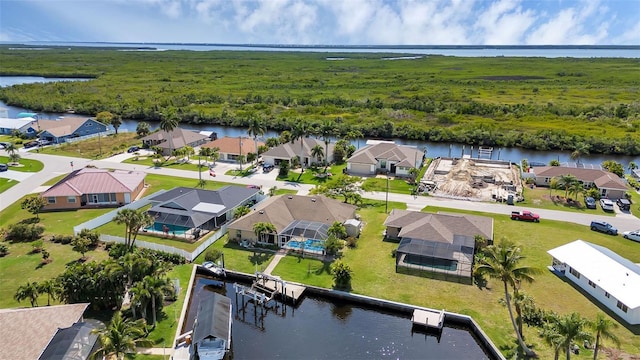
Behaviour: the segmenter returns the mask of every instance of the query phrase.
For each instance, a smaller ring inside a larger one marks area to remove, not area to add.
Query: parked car
[[[274,165],[264,165],[263,168],[263,172],[266,173],[267,173],[273,170],[274,169]]]
[[[128,148],[127,152],[129,153],[133,153],[140,150],[141,149],[137,146],[130,146],[132,147]]]
[[[629,211],[631,207],[631,202],[627,199],[621,198],[616,201],[616,203],[620,209],[620,210],[625,211]]]
[[[623,237],[626,239],[632,240],[638,242],[640,242],[640,228],[639,230],[623,232]]]
[[[614,210],[614,202],[608,199],[601,199],[600,201],[600,205],[603,210],[606,211],[613,212]]]
[[[539,215],[528,210],[523,210],[525,211],[512,211],[511,214],[511,220],[516,220],[537,222],[541,221]]]
[[[41,146],[45,146],[51,144],[51,141],[43,139],[39,140],[38,141],[38,145]]]
[[[0,172],[8,171],[8,166],[5,164],[0,164]]]
[[[39,145],[39,142],[37,141],[31,141],[29,142],[28,142],[24,144],[24,148],[30,148],[35,147]]]
[[[596,201],[593,197],[585,197],[585,204],[586,208],[591,209],[595,209],[597,208]]]
[[[593,222],[592,220],[590,227],[592,231],[596,231],[612,235],[616,235],[618,234],[618,230],[610,224],[604,221],[594,220]]]

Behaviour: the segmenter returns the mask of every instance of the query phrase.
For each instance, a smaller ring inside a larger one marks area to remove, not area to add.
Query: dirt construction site
[[[500,202],[517,201],[522,200],[522,183],[517,166],[507,161],[484,159],[474,159],[466,156],[462,158],[437,158],[433,160],[420,182],[419,191],[430,195],[454,198],[461,198],[479,201],[496,201]]]

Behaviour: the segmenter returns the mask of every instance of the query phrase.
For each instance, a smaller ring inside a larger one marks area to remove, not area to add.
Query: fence
[[[92,134],[76,137],[70,137],[65,139],[66,144],[67,143],[72,143],[89,139],[96,137],[105,137],[112,134],[116,134],[114,130],[108,130],[103,132]],[[119,131],[120,133],[125,132],[128,130],[124,129]],[[57,144],[55,145],[59,145],[61,144]]]
[[[191,252],[166,245],[142,241],[136,241],[135,245],[143,248],[175,254],[183,256],[187,261],[191,262],[211,245],[227,233],[227,224],[225,224],[217,231],[196,248],[195,250]],[[100,235],[100,240],[104,242],[126,243],[126,239],[121,237],[103,234],[104,235]]]
[[[162,194],[168,190],[160,190],[152,194],[141,199],[125,205],[86,222],[78,225],[73,228],[75,236],[83,229],[87,229],[91,230],[103,225],[113,220],[113,219],[121,209],[138,209],[147,205],[150,203],[150,198]]]

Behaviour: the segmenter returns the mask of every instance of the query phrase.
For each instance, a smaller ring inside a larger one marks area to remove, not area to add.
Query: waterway
[[[505,160],[516,162],[526,159],[531,162],[548,164],[552,160],[557,160],[563,163],[571,163],[571,151],[540,151],[518,148],[495,148],[492,155],[492,159]],[[418,141],[402,139],[392,139],[397,143],[415,146],[422,150],[426,149],[428,157],[461,157],[465,155],[478,156],[478,147],[454,143],[439,143],[424,141]],[[247,136],[247,128],[217,126],[204,124],[183,124],[181,128],[199,131],[211,131],[217,133],[219,137],[228,136],[232,137]],[[581,161],[586,164],[600,164],[606,160],[614,160],[620,162],[626,168],[630,161],[640,165],[640,157],[616,155],[591,154],[582,156]],[[0,86],[8,86],[28,83],[77,80],[87,80],[85,79],[63,79],[21,76],[0,76]],[[28,109],[7,105],[0,100],[0,108],[7,109],[8,118],[16,118],[20,112],[33,112]],[[120,131],[135,132],[138,122],[134,120],[123,120]],[[54,119],[61,117],[78,116],[70,114],[46,113],[40,113],[41,118]],[[363,147],[368,139],[357,139],[352,141],[357,148]],[[265,134],[265,138],[279,136],[277,132],[269,131]],[[155,130],[160,123],[154,122],[149,122],[151,129]]]
[[[99,42],[26,42],[22,44],[29,46],[34,50],[46,50],[52,47],[77,46],[88,47],[117,48],[123,51],[159,51],[176,50],[199,51],[255,51],[288,52],[352,53],[386,53],[453,56],[460,57],[539,57],[554,58],[561,57],[584,58],[640,58],[640,49],[636,47],[617,47],[569,46],[565,47],[555,46],[353,46],[297,46],[222,44],[166,43],[121,43]]]
[[[190,309],[197,309],[198,300],[210,292],[217,292],[230,298],[233,306],[232,347],[232,359],[461,359],[489,359],[483,349],[467,329],[450,326],[444,326],[441,336],[429,335],[423,332],[413,332],[410,317],[364,306],[310,296],[306,296],[297,307],[283,307],[281,303],[277,310],[273,308],[263,312],[258,307],[254,313],[254,303],[246,303],[242,312],[242,297],[238,296],[237,305],[233,283],[222,283],[216,280],[200,277],[195,281]],[[186,330],[191,328],[195,314],[191,314],[185,325]]]

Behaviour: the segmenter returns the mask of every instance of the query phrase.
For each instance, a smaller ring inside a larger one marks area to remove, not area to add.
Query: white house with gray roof
[[[9,135],[16,131],[22,134],[30,136],[35,136],[37,126],[34,124],[36,120],[32,118],[22,118],[18,119],[4,118],[0,118],[0,134],[5,134]]]
[[[640,324],[640,266],[604,247],[581,240],[577,240],[547,251],[553,257],[552,264],[553,269],[587,293],[632,326]]]
[[[411,168],[421,168],[424,157],[424,152],[413,146],[400,145],[390,142],[377,142],[379,143],[370,144],[356,151],[347,161],[347,173],[353,175],[374,175],[378,173],[390,174],[407,177]]]

